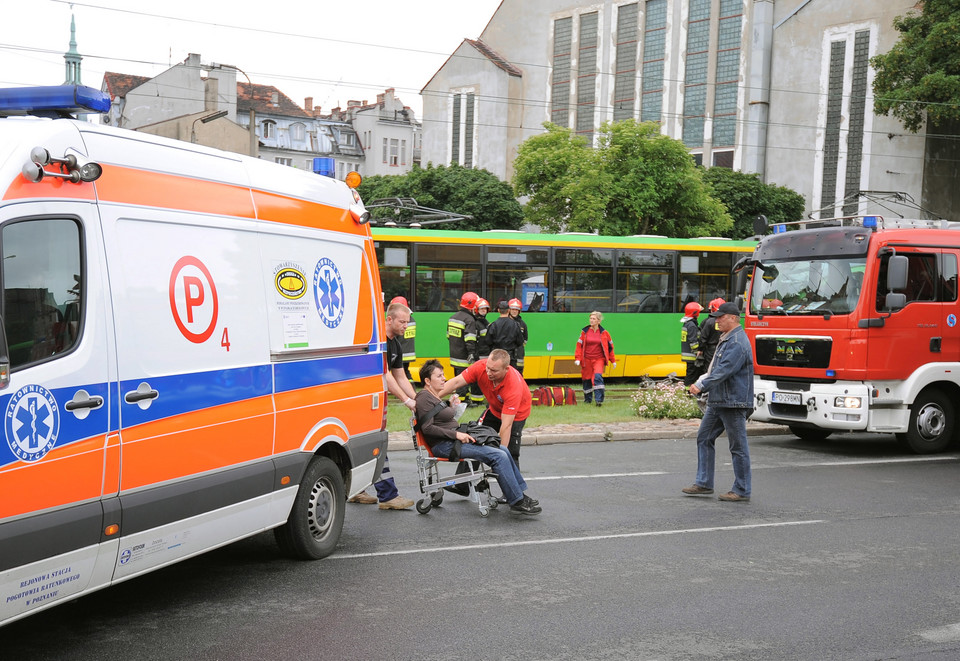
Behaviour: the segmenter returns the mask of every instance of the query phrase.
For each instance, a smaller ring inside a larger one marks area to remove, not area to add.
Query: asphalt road
[[[268,533],[0,628],[0,658],[5,659],[619,659],[958,659],[960,648],[960,456],[914,457],[884,437],[861,435],[811,445],[789,436],[752,437],[753,501],[743,505],[682,496],[679,489],[692,482],[696,461],[694,440],[567,444],[524,448],[522,464],[530,489],[545,509],[540,517],[517,517],[500,508],[484,520],[467,500],[448,494],[443,506],[425,515],[350,504],[339,551],[320,563],[293,562],[280,557]],[[393,452],[390,463],[405,496],[418,496],[413,452]],[[728,453],[718,450],[718,491],[733,482]]]

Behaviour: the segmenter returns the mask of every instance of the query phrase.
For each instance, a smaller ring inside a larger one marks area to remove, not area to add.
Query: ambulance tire
[[[926,389],[918,395],[911,409],[907,433],[897,434],[898,440],[904,442],[914,454],[929,454],[942,452],[950,445],[956,423],[954,408],[949,398],[938,389]]]
[[[313,560],[324,558],[335,550],[343,525],[345,510],[345,490],[342,476],[336,464],[327,457],[318,456],[311,461],[304,474],[287,523],[275,530],[275,538],[283,553],[298,559]]]

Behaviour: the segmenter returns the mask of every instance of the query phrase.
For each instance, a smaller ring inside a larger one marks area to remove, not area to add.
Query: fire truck
[[[957,432],[957,404],[960,400],[960,339],[958,291],[958,259],[960,255],[960,223],[938,220],[885,219],[879,215],[839,219],[828,226],[800,229],[774,227],[782,231],[763,237],[752,256],[739,264],[740,274],[751,275],[745,326],[754,350],[756,404],[752,419],[788,425],[792,433],[805,440],[821,440],[838,431],[892,433],[916,454],[945,451]]]

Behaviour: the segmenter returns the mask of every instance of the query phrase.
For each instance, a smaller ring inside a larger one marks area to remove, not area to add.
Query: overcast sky
[[[105,71],[152,76],[184,60],[189,53],[200,53],[202,63],[233,64],[245,72],[253,83],[274,85],[300,106],[308,95],[326,111],[351,99],[375,101],[377,93],[393,86],[398,97],[421,117],[420,90],[465,38],[477,39],[502,0],[282,0],[278,2],[243,0],[167,0],[155,3],[135,3],[128,0],[91,0],[72,3],[76,20],[83,84],[99,89]],[[69,46],[71,4],[60,0],[5,0],[0,21],[0,87],[62,84],[66,75],[63,57]]]

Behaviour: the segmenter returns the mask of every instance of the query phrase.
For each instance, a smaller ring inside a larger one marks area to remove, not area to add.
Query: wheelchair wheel
[[[493,509],[497,509],[499,503],[497,499],[493,497],[489,497],[488,505],[491,510]]]
[[[418,501],[415,506],[418,513],[423,514],[427,514],[431,510],[432,506],[430,500],[425,498]]]
[[[483,509],[480,509],[480,516],[484,518],[488,517],[489,515],[489,509],[485,508],[481,508]]]
[[[437,507],[441,505],[443,500],[444,494],[443,490],[439,490],[433,494],[432,493],[431,499],[431,503],[433,507]]]

